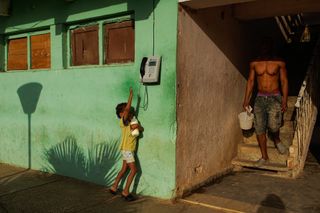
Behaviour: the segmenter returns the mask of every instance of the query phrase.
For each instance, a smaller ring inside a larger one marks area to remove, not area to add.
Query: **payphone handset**
[[[157,56],[151,56],[147,57],[143,57],[142,61],[141,62],[140,72],[141,80],[142,83],[157,83],[159,82],[160,72],[161,57]]]

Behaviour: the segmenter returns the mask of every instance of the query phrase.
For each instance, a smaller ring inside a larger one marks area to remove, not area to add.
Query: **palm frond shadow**
[[[43,171],[49,172],[80,179],[100,184],[109,186],[115,177],[117,173],[114,167],[120,158],[120,154],[118,150],[118,142],[114,139],[107,142],[94,145],[88,149],[88,157],[86,157],[85,152],[78,145],[76,140],[73,136],[69,136],[64,139],[64,141],[44,151],[44,158],[47,163],[44,167]]]
[[[114,166],[118,162],[120,158],[120,154],[118,150],[118,141],[116,140],[112,140],[107,143],[108,144],[103,143],[95,145],[93,148],[89,149],[87,164],[86,169],[87,167],[87,180],[93,180],[94,178],[96,183],[108,185],[108,186],[112,184],[112,182],[117,174],[117,170],[115,170]]]
[[[85,179],[86,169],[86,161],[83,150],[78,146],[75,137],[69,136],[62,142],[45,151],[44,155],[48,163],[48,167],[43,170],[50,172],[59,174],[72,177],[77,177],[81,179]]]

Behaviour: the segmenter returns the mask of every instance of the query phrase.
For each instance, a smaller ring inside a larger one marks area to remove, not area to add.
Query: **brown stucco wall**
[[[178,57],[177,108],[178,129],[177,140],[177,192],[178,196],[200,184],[204,183],[230,170],[231,166],[231,160],[236,156],[237,144],[243,138],[239,127],[237,115],[242,109],[242,104],[248,70],[248,65],[252,48],[250,37],[250,32],[246,26],[232,18],[232,10],[228,7],[211,8],[197,11],[191,11],[180,6],[179,11]]]

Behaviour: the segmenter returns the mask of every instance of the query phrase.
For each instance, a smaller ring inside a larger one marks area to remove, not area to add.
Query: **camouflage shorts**
[[[280,94],[276,96],[257,96],[255,101],[254,108],[254,125],[256,134],[259,135],[266,133],[267,129],[272,132],[278,132],[281,125],[282,118],[281,105],[282,98]]]

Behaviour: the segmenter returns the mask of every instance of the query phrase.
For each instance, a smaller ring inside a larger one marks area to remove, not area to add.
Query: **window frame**
[[[133,29],[133,57],[131,61],[131,58],[114,59],[108,58],[108,54],[110,46],[107,42],[110,38],[105,34],[104,33],[103,40],[103,47],[104,53],[103,64],[109,65],[110,64],[120,64],[133,63],[135,58],[135,24],[134,20],[130,19],[131,20],[125,20],[121,22],[104,23],[103,28],[103,32],[106,33],[110,32],[115,29],[121,29],[129,27],[132,27]],[[115,27],[112,25],[117,25],[117,27]],[[110,62],[107,61],[109,60]]]
[[[71,65],[77,67],[82,66],[92,66],[99,65],[99,58],[100,54],[99,49],[99,24],[87,24],[89,25],[80,26],[73,29],[70,29],[70,41],[69,45],[70,49],[70,64],[73,64]],[[83,32],[88,32],[97,31],[97,34],[98,50],[96,50],[98,53],[97,64],[77,64],[78,62],[76,57],[73,57],[73,53],[77,52],[76,51],[75,43],[76,45],[75,36],[77,34],[82,31]],[[88,29],[83,29],[86,28]],[[74,31],[76,32],[71,32]]]
[[[45,29],[47,30],[42,30],[34,31],[23,33],[16,34],[5,36],[5,49],[4,60],[5,62],[4,67],[4,71],[7,72],[22,72],[39,71],[43,71],[43,70],[47,71],[51,70],[51,62],[50,64],[50,68],[46,68],[32,69],[31,60],[32,53],[31,46],[31,37],[35,35],[48,34],[50,35],[50,58],[52,53],[52,49],[51,34],[50,29]],[[9,49],[9,40],[15,39],[19,39],[20,38],[26,38],[27,40],[27,69],[20,69],[8,70]],[[50,60],[52,63],[51,59]]]
[[[135,58],[136,53],[135,55],[134,53],[134,60],[122,63],[113,63],[109,64],[105,63],[106,53],[104,49],[105,45],[105,35],[104,28],[106,24],[121,22],[128,21],[132,21],[134,27],[135,25],[135,20],[133,12],[132,14],[129,14],[111,18],[108,18],[91,21],[90,20],[86,20],[72,24],[68,25],[67,28],[67,32],[66,47],[67,55],[66,53],[67,60],[66,69],[71,69],[86,68],[106,66],[121,66],[130,65],[134,64]],[[97,24],[98,28],[98,57],[99,61],[98,64],[94,65],[73,65],[72,63],[73,59],[72,52],[72,48],[71,44],[72,40],[72,30],[82,27],[87,27],[92,26]],[[134,38],[134,52],[135,54],[135,40]],[[135,35],[135,30],[134,32],[134,37]]]
[[[7,56],[7,60],[5,61],[6,65],[6,71],[10,72],[15,71],[27,71],[28,69],[29,62],[28,57],[29,57],[28,50],[28,37],[26,36],[22,36],[24,37],[14,38],[8,39],[6,44],[7,46],[7,50],[6,52]],[[17,39],[24,39],[26,44],[26,50],[25,48],[26,53],[25,57],[26,61],[24,61],[26,66],[26,68],[24,69],[9,69],[9,56],[10,44],[12,40],[16,40]]]
[[[52,48],[51,35],[52,37],[51,32],[47,32],[49,33],[34,34],[30,35],[30,52],[29,50],[30,56],[30,70],[48,70],[48,71],[52,69],[52,61],[51,57],[52,52],[51,50]],[[32,53],[33,55],[32,38],[34,36],[38,36],[40,35],[48,35],[49,37],[50,50],[49,53],[50,53],[49,58],[49,67],[47,68],[31,68],[35,65],[31,62],[33,61]]]

